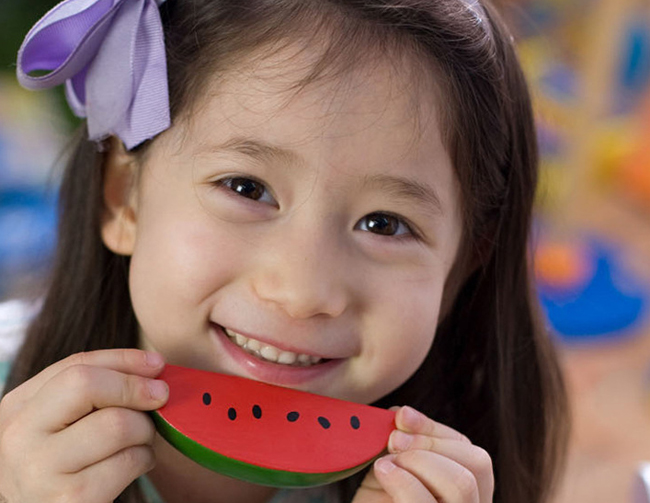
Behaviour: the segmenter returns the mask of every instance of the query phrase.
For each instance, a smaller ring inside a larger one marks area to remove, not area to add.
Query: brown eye
[[[371,213],[360,220],[357,226],[358,229],[368,231],[379,235],[388,236],[410,233],[410,230],[406,224],[399,218],[393,215],[382,213]]]
[[[246,177],[232,177],[219,180],[217,184],[245,198],[255,201],[257,201],[277,206],[277,203],[264,183],[254,179]]]
[[[266,189],[263,184],[254,180],[246,178],[231,178],[228,183],[229,188],[240,195],[247,198],[255,200],[259,200],[264,196]]]

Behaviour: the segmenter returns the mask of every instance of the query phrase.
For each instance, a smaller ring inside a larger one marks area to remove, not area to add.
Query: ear
[[[135,244],[137,222],[136,215],[136,170],[137,164],[134,157],[128,153],[120,140],[112,136],[108,141],[109,146],[105,159],[103,189],[104,203],[104,209],[102,214],[101,233],[105,246],[115,253],[121,255],[132,255]]]

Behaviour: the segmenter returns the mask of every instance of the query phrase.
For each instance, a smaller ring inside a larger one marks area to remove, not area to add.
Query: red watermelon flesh
[[[160,377],[168,383],[170,390],[169,399],[165,406],[155,412],[154,417],[159,430],[170,442],[190,457],[215,470],[263,484],[286,486],[306,486],[330,482],[361,469],[385,451],[390,433],[394,428],[395,412],[378,408],[268,384],[240,377],[168,365]]]

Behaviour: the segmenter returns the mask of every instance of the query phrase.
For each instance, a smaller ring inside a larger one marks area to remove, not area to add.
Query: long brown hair
[[[546,501],[563,463],[568,427],[566,396],[554,348],[543,327],[531,281],[528,243],[537,178],[537,147],[529,94],[508,32],[494,8],[484,1],[484,12],[475,8],[470,0],[169,0],[161,6],[166,38],[172,119],[188,115],[211,75],[217,75],[257,49],[293,39],[326,44],[311,73],[298,87],[353,66],[369,54],[410,52],[424,72],[435,72],[445,96],[444,138],[461,186],[464,215],[463,248],[451,275],[463,281],[448,285],[449,309],[439,325],[431,352],[414,376],[378,404],[382,406],[410,404],[430,416],[461,431],[491,454],[496,478],[495,503],[539,503]],[[127,279],[129,258],[112,254],[101,242],[100,225],[103,208],[103,153],[81,132],[77,138],[62,182],[58,249],[42,310],[28,329],[27,339],[10,373],[7,392],[54,362],[76,352],[102,348],[137,346],[137,325],[130,302]],[[350,501],[363,474],[339,483],[342,500]],[[121,496],[121,501],[143,501],[134,484]],[[138,156],[146,154],[146,143],[137,149]]]

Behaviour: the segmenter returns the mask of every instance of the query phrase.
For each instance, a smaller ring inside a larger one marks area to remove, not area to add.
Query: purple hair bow
[[[65,83],[67,100],[76,116],[87,117],[89,139],[100,140],[113,134],[118,136],[129,150],[170,127],[170,119],[166,61],[162,25],[158,7],[166,0],[65,0],[48,12],[28,33],[18,53],[17,74],[19,82],[28,89],[43,89]],[[37,71],[48,71],[43,75],[29,75]]]

